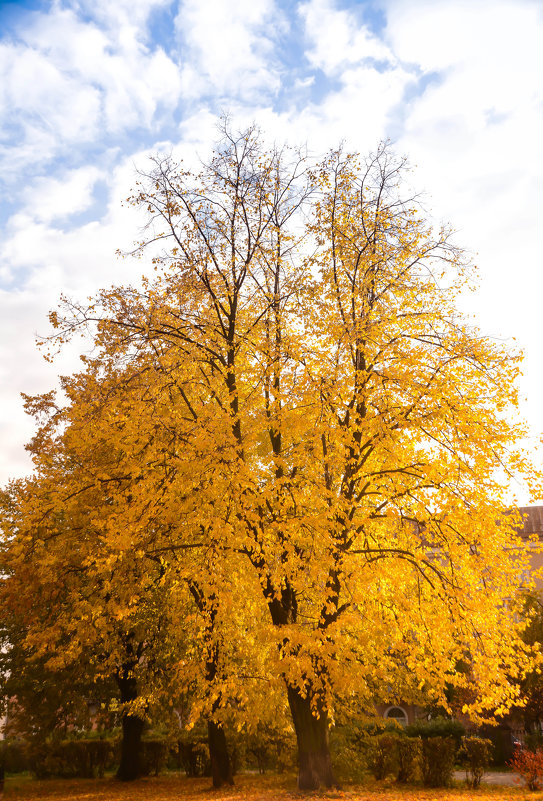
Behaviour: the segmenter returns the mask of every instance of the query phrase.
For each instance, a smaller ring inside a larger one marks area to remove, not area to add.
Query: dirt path
[[[490,772],[483,775],[482,784],[518,787],[520,786],[516,780],[517,778],[516,774],[509,772]],[[454,780],[461,781],[465,780],[465,771],[454,771]]]

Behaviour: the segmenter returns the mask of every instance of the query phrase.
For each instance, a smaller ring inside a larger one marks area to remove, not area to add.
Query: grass
[[[306,794],[295,791],[295,777],[243,775],[236,777],[236,787],[213,790],[208,779],[188,779],[175,774],[156,778],[146,778],[133,783],[121,783],[111,778],[89,780],[79,779],[66,779],[34,780],[28,777],[9,777],[6,782],[4,801],[86,801],[209,801],[288,801],[292,799],[349,799],[353,801],[471,801],[520,801],[526,799],[533,801],[543,801],[543,791],[532,793],[516,787],[487,786],[474,790],[459,785],[451,789],[436,790],[417,787],[401,787],[391,782],[373,782],[362,786],[346,785],[342,791],[328,791]]]

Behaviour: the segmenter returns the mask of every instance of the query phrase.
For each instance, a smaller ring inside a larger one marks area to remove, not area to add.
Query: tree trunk
[[[332,770],[329,747],[328,734],[328,716],[325,710],[321,711],[320,717],[316,717],[312,714],[311,705],[311,692],[304,697],[296,687],[287,686],[288,700],[296,732],[298,752],[298,787],[302,790],[316,790],[323,786],[328,788],[339,786]]]
[[[218,601],[216,595],[212,591],[207,597],[196,581],[190,579],[189,588],[199,611],[205,616],[206,624],[206,679],[211,689],[218,673],[220,657],[220,641],[214,638],[216,617],[218,610]],[[223,727],[211,718],[208,722],[208,742],[213,783],[213,787],[218,788],[226,784],[233,785],[233,775],[231,763],[227,748],[226,739]],[[220,707],[220,697],[214,701],[211,712],[212,716]]]
[[[141,755],[141,739],[145,722],[141,718],[123,711],[122,724],[121,758],[116,777],[123,781],[131,781],[136,779],[142,774]],[[124,669],[117,677],[117,682],[120,692],[121,703],[127,703],[136,699],[138,695],[136,678],[129,675],[130,669]]]
[[[223,727],[210,719],[208,722],[208,741],[211,765],[213,784],[213,788],[219,788],[225,784],[234,785],[231,763],[227,748],[226,739]]]

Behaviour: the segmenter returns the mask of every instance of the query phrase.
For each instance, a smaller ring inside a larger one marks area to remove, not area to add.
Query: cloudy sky
[[[427,193],[427,204],[437,220],[449,220],[458,231],[456,241],[472,251],[480,270],[480,290],[464,302],[485,333],[516,343],[526,351],[521,409],[531,425],[530,449],[538,443],[543,426],[542,316],[543,86],[543,0],[136,0],[0,0],[0,263],[0,485],[30,470],[23,446],[33,429],[22,410],[19,392],[38,393],[52,388],[56,375],[78,367],[74,349],[49,366],[35,348],[35,335],[47,333],[46,311],[55,306],[61,292],[82,299],[103,286],[137,279],[144,264],[115,258],[116,248],[128,248],[137,235],[140,221],[120,203],[133,185],[136,167],[145,168],[148,154],[167,151],[190,158],[208,153],[219,114],[227,112],[238,129],[256,120],[270,138],[308,144],[313,152],[322,152],[344,139],[349,147],[367,154],[382,138],[391,138],[397,151],[411,159],[414,185]]]

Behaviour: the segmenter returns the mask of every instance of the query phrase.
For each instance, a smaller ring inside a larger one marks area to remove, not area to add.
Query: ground
[[[453,789],[427,789],[416,787],[403,788],[394,783],[375,782],[362,786],[347,786],[341,791],[332,791],[314,794],[302,794],[296,791],[294,777],[258,776],[253,775],[236,777],[236,787],[216,791],[211,788],[209,779],[187,779],[177,775],[144,779],[134,783],[121,783],[111,778],[99,780],[51,780],[39,781],[16,777],[9,778],[6,782],[4,801],[92,801],[287,801],[305,799],[348,799],[352,801],[469,801],[473,799],[477,801],[543,801],[543,791],[532,793],[518,787],[486,785],[474,792],[457,782]]]

